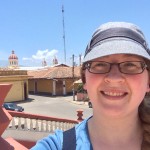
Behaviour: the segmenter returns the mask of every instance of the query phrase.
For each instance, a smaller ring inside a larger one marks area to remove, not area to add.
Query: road
[[[23,102],[19,102],[18,105],[24,107],[25,111],[23,112],[29,113],[43,115],[54,117],[70,119],[77,119],[77,115],[76,111],[80,109],[81,109],[84,111],[83,115],[83,119],[84,119],[92,115],[92,108],[89,108],[87,104],[86,103],[73,101],[73,97],[72,96],[58,97],[51,97],[41,96],[33,95],[29,95],[29,100]]]

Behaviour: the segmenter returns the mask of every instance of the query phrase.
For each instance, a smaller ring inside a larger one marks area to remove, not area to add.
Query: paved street
[[[88,105],[87,104],[83,102],[79,102],[73,101],[73,97],[72,96],[60,97],[51,97],[41,96],[33,95],[29,95],[29,100],[28,100],[25,102],[19,102],[18,105],[23,106],[25,110],[24,112],[35,114],[37,114],[49,116],[61,118],[73,119],[77,119],[76,112],[76,110],[81,109],[84,111],[83,116],[84,119],[92,114],[92,109],[88,107]]]
[[[29,95],[29,100],[21,102],[18,102],[18,105],[24,107],[25,111],[23,112],[29,113],[43,115],[54,117],[70,119],[74,119],[75,120],[77,119],[76,110],[81,109],[84,111],[83,118],[84,119],[92,115],[92,109],[88,107],[87,103],[73,101],[73,97],[72,96],[60,97],[50,97],[33,95]],[[2,136],[4,137],[2,138],[12,137],[16,139],[21,139],[25,140],[26,139],[31,140],[35,140],[36,141],[48,135],[50,133],[48,132],[35,132],[29,131],[23,130],[25,131],[15,130],[5,130],[5,131]]]

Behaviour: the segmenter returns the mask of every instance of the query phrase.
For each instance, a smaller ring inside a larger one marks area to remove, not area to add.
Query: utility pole
[[[79,55],[79,66],[81,66],[81,59],[82,55],[80,53]]]
[[[73,90],[73,101],[75,101],[75,95],[74,82],[74,53],[72,56],[72,73],[73,83],[73,87],[72,92]]]
[[[64,7],[62,3],[62,18],[63,32],[63,36],[64,50],[64,62],[66,65],[66,48],[65,35],[65,27],[64,14]]]

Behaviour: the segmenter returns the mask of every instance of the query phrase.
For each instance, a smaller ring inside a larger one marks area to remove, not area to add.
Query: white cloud
[[[57,55],[58,51],[59,50],[52,49],[54,50],[50,50],[46,49],[47,50],[39,50],[36,52],[37,53],[31,56],[33,57],[29,58],[25,58],[25,57],[21,60],[43,60],[45,57],[46,61],[47,59],[51,59],[55,56]]]
[[[50,51],[47,49],[45,50],[38,50],[36,54],[34,55],[32,55],[32,59],[34,59],[38,60],[36,59],[40,60],[45,59],[43,58],[48,59],[54,57],[58,52],[58,51],[54,49]]]
[[[26,61],[27,60],[32,60],[32,58],[24,58],[26,57],[22,58],[22,60]]]

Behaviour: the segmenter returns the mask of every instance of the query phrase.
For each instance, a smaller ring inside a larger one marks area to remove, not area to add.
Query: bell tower
[[[53,60],[53,65],[59,64],[58,63],[58,59],[57,61],[56,55]]]
[[[12,54],[10,55],[8,59],[9,61],[9,67],[15,68],[18,67],[18,58],[15,53],[14,50],[12,50]]]

